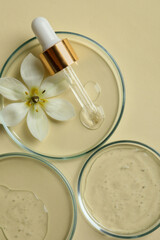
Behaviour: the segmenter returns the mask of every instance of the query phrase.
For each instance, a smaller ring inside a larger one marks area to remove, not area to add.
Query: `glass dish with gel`
[[[151,232],[160,225],[160,161],[158,153],[145,145],[134,142],[125,142],[121,142],[109,144],[103,147],[91,156],[84,166],[80,175],[78,188],[80,204],[83,212],[92,225],[102,232],[113,236],[129,238],[139,237]]]
[[[58,169],[45,160],[29,154],[21,153],[11,153],[0,155],[0,239],[5,240],[50,240],[52,239],[57,240],[62,239],[71,240],[75,230],[77,213],[75,200],[73,192],[68,182]]]

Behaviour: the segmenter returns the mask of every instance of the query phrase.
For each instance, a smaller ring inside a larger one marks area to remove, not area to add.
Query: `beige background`
[[[44,16],[55,26],[55,30],[63,30],[77,32],[88,36],[94,39],[103,45],[112,55],[118,63],[122,72],[125,81],[126,91],[126,102],[124,114],[118,128],[109,141],[124,139],[128,139],[141,141],[160,151],[160,53],[160,0],[12,0],[0,0],[0,24],[1,28],[0,47],[0,68],[2,67],[6,59],[11,53],[16,48],[23,42],[33,36],[30,26],[31,21],[38,16]],[[105,237],[97,232],[88,224],[79,210],[77,228],[73,239],[76,240],[96,240],[109,239],[109,237]],[[87,157],[65,162],[54,163],[65,175],[71,184],[76,193],[77,176],[82,166]],[[0,153],[22,151],[7,135],[1,126],[0,129]],[[147,240],[158,240],[160,235],[160,229],[143,239]]]

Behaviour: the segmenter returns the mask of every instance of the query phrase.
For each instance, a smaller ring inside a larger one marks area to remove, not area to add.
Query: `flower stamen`
[[[31,99],[33,102],[34,103],[38,103],[39,101],[39,97],[37,96],[32,96]]]
[[[43,94],[47,91],[45,90],[43,90],[42,93]]]

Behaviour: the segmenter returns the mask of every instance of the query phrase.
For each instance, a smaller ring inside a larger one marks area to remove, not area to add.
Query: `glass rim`
[[[68,234],[67,237],[68,240],[72,240],[73,236],[74,235],[77,223],[77,206],[75,197],[74,193],[70,184],[66,178],[58,168],[53,165],[53,164],[48,161],[47,160],[35,155],[29,153],[11,152],[9,153],[0,154],[0,160],[4,158],[11,157],[26,157],[31,159],[35,159],[35,160],[40,162],[40,163],[44,164],[56,173],[61,179],[65,185],[69,193],[71,199],[73,212],[73,217],[71,226]]]
[[[118,145],[122,144],[135,145],[145,148],[150,151],[154,154],[160,157],[160,153],[151,147],[145,144],[138,141],[130,140],[118,140],[104,145],[98,149],[93,153],[92,153],[86,161],[81,169],[78,179],[77,190],[78,199],[79,205],[83,214],[88,221],[95,229],[104,234],[109,236],[118,238],[123,239],[134,239],[138,238],[143,237],[153,232],[160,227],[160,223],[159,223],[155,226],[149,230],[145,232],[137,234],[131,234],[127,236],[127,235],[113,233],[106,230],[105,230],[96,223],[91,217],[86,210],[83,203],[80,190],[83,173],[87,165],[94,156],[97,153],[102,150],[111,146]]]
[[[4,128],[7,133],[15,143],[23,149],[31,153],[31,154],[35,154],[41,157],[44,157],[48,159],[63,160],[67,160],[77,158],[85,155],[95,150],[105,143],[112,135],[118,126],[122,117],[124,111],[125,101],[125,89],[124,80],[121,72],[119,67],[117,63],[110,53],[100,44],[94,40],[86,36],[81,34],[68,31],[56,31],[56,34],[66,34],[81,37],[87,40],[96,45],[108,55],[113,62],[117,70],[120,77],[121,84],[122,88],[122,104],[118,118],[116,121],[114,126],[110,133],[98,144],[95,146],[90,148],[90,149],[78,154],[76,154],[69,156],[53,156],[47,155],[43,153],[39,153],[31,149],[29,148],[31,147],[26,146],[19,140],[14,136],[8,127],[4,124],[2,124]],[[4,71],[6,66],[10,60],[21,48],[25,46],[29,43],[37,39],[36,37],[33,37],[23,43],[17,48],[16,48],[8,58],[4,64],[0,72],[0,77],[1,77]]]

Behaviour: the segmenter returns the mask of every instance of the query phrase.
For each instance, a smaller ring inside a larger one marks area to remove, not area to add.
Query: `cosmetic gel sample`
[[[47,211],[42,201],[37,198],[32,192],[26,191],[12,190],[0,184],[0,226],[7,240],[44,240],[47,231],[47,227],[48,217]]]
[[[106,149],[95,158],[93,163],[88,171],[83,194],[83,198],[85,205],[88,210],[90,215],[96,220],[96,222],[106,229],[115,233],[128,234],[136,233],[147,229],[153,225],[159,220],[160,216],[160,166],[157,159],[151,154],[143,148],[121,146],[120,148]]]

